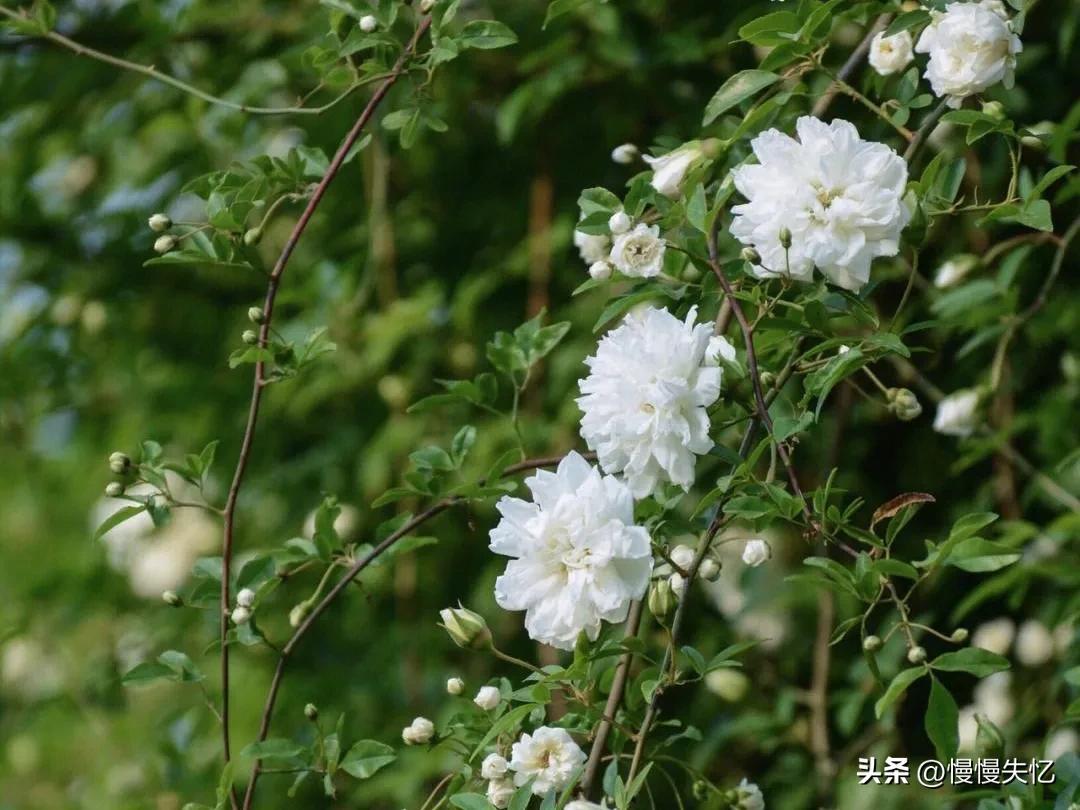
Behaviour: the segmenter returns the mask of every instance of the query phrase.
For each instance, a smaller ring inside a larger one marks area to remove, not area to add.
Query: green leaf
[[[950,692],[944,687],[938,679],[932,677],[931,692],[924,720],[925,729],[936,750],[938,760],[945,761],[951,759],[957,752],[959,743],[958,716],[958,707]]]
[[[121,683],[125,685],[147,683],[157,680],[176,680],[176,674],[172,668],[161,663],[156,662],[145,662],[138,664],[122,676]]]
[[[93,536],[94,541],[98,540],[116,526],[137,515],[147,510],[146,505],[131,505],[133,506],[122,507],[103,521],[98,527]]]
[[[466,425],[459,430],[455,435],[451,444],[451,456],[454,462],[455,467],[459,467],[464,461],[475,442],[477,434],[476,428],[470,425]]]
[[[989,572],[998,570],[1012,564],[1020,559],[1021,554],[1011,547],[979,537],[970,537],[955,545],[944,563],[971,572]]]
[[[391,746],[372,740],[363,740],[354,744],[348,751],[340,763],[340,769],[359,779],[366,779],[396,759],[396,754]]]
[[[491,805],[484,795],[473,793],[463,793],[450,797],[450,804],[462,810],[491,810]]]
[[[1008,660],[987,650],[976,647],[968,647],[963,649],[942,654],[930,662],[930,666],[937,670],[954,672],[959,671],[966,672],[981,678],[1009,668]]]
[[[546,29],[551,22],[559,17],[595,2],[595,0],[553,0],[548,6],[542,28]]]
[[[888,708],[902,696],[909,686],[928,672],[926,667],[920,666],[902,670],[895,676],[882,696],[875,704],[875,715],[879,720]]]
[[[242,756],[268,760],[292,759],[300,756],[305,752],[305,748],[292,740],[281,738],[272,738],[251,743],[240,752]]]
[[[699,183],[696,185],[692,194],[686,205],[686,213],[687,219],[692,226],[702,233],[708,233],[708,206],[703,185]]]
[[[485,49],[495,49],[514,44],[518,41],[516,34],[508,27],[500,22],[492,20],[474,20],[466,24],[456,39],[459,45],[464,48]]]
[[[795,13],[788,11],[778,11],[755,19],[741,27],[738,32],[740,38],[757,45],[770,46],[782,45],[794,40],[802,25],[802,21]]]
[[[723,113],[780,80],[780,75],[771,72],[751,69],[741,71],[730,77],[711,98],[706,107],[703,120],[703,126],[707,126]]]
[[[885,31],[884,36],[889,37],[923,24],[930,21],[930,13],[923,9],[919,9],[900,14],[892,21]]]
[[[204,676],[191,659],[185,653],[174,650],[169,650],[158,656],[158,662],[172,669],[177,681],[196,682],[204,680]]]

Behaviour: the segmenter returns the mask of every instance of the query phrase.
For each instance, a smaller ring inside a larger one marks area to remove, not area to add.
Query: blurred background
[[[250,367],[227,367],[265,283],[251,271],[200,265],[145,266],[155,237],[145,223],[158,210],[179,221],[204,219],[202,202],[181,187],[206,172],[306,144],[331,153],[363,104],[363,91],[319,116],[253,116],[216,106],[47,43],[6,33],[0,44],[0,808],[178,808],[187,801],[210,802],[219,772],[219,734],[197,686],[121,687],[120,674],[167,649],[184,649],[206,672],[215,672],[216,612],[170,609],[160,592],[185,588],[196,559],[219,552],[218,521],[183,509],[162,529],[134,519],[92,542],[95,526],[120,504],[104,499],[109,454],[153,438],[175,457],[221,440],[207,493],[220,505],[236,458],[250,390]],[[477,475],[514,441],[506,421],[455,406],[406,415],[409,404],[439,389],[431,380],[466,378],[486,369],[485,341],[545,309],[574,327],[524,398],[524,436],[533,456],[578,447],[575,391],[606,291],[570,296],[587,275],[571,239],[579,190],[601,184],[617,190],[639,169],[611,162],[613,146],[697,137],[703,106],[725,78],[759,59],[734,31],[778,4],[645,0],[591,5],[542,28],[547,4],[534,0],[462,3],[462,15],[503,20],[521,39],[514,48],[466,54],[446,67],[429,94],[447,132],[425,131],[408,151],[383,127],[334,183],[286,273],[276,324],[289,338],[325,324],[338,352],[268,391],[237,524],[239,555],[311,534],[310,515],[327,493],[341,499],[341,535],[362,541],[382,522],[419,501],[372,509],[372,500],[398,483],[412,449],[448,440],[464,421],[480,429],[470,471]],[[915,611],[933,622],[974,627],[998,618],[1000,633],[1035,622],[1053,638],[1047,654],[1025,656],[995,704],[1014,752],[1033,757],[1053,738],[1063,753],[1077,746],[1067,708],[1078,692],[1072,622],[1080,602],[1076,515],[1046,497],[1030,476],[977,441],[962,446],[931,431],[932,407],[908,424],[843,388],[797,456],[808,487],[822,483],[830,468],[872,508],[900,492],[919,489],[937,497],[908,530],[912,556],[966,511],[995,510],[1008,521],[1002,538],[1024,549],[1022,562],[988,578],[953,571],[920,598]],[[290,670],[277,711],[276,735],[311,735],[301,707],[314,700],[330,725],[344,712],[346,736],[395,742],[413,716],[451,713],[444,680],[460,674],[470,691],[503,669],[453,646],[436,624],[438,609],[459,601],[486,614],[507,650],[533,657],[518,616],[496,610],[491,587],[503,564],[485,550],[494,511],[449,512],[425,528],[438,542],[373,569],[330,613]],[[749,572],[734,557],[692,618],[696,645],[706,654],[743,638],[767,640],[747,658],[749,678],[681,691],[670,708],[696,720],[704,739],[677,751],[719,781],[757,780],[773,808],[812,807],[805,704],[818,595],[808,585],[780,585],[808,551],[798,536],[771,535],[778,564]],[[288,106],[319,85],[308,52],[332,26],[328,6],[290,0],[77,0],[58,3],[57,30],[94,48],[156,67],[237,103]],[[1073,494],[1080,492],[1080,301],[1071,256],[1049,303],[1013,345],[999,407],[1016,448]],[[1072,152],[1080,110],[1075,97],[1078,7],[1072,0],[1044,0],[1029,14],[1016,89],[993,91],[1019,123],[1056,128],[1058,154],[1030,153],[1037,175]],[[915,365],[945,391],[979,382],[994,344],[974,339],[1010,305],[1030,300],[1054,253],[1044,244],[1017,258],[1011,297],[981,292],[954,303],[945,324],[919,334]],[[830,712],[835,748],[928,757],[922,722],[927,686],[914,687],[895,727],[876,724],[857,641],[835,647]],[[265,778],[261,807],[415,807],[451,760],[409,751],[372,781],[344,786],[335,804],[313,782],[288,799],[286,777]],[[242,648],[233,656],[236,748],[251,740],[275,658],[269,649]],[[926,274],[956,252],[982,253],[1011,230],[983,231],[958,218],[935,230],[922,260]],[[852,763],[841,770],[840,807],[943,806],[943,797],[896,788],[852,789]],[[974,152],[940,129],[933,147],[968,157],[980,184],[999,189],[1009,170],[1007,151],[989,138]],[[273,595],[262,626],[272,639],[286,638],[288,609],[315,586],[301,575]],[[889,313],[904,290],[905,269],[883,261],[876,300]],[[257,248],[271,262],[300,210],[285,206]],[[1056,223],[1059,234],[1077,213],[1075,181],[1058,189]],[[934,318],[939,292],[929,285],[916,291],[909,319]],[[831,62],[841,62],[865,29],[839,22]],[[951,685],[963,704],[976,702],[970,678],[959,675]],[[882,3],[848,3],[845,12],[870,20]],[[811,99],[794,98],[788,120],[809,107]],[[890,385],[906,383],[888,366],[878,370]],[[873,95],[881,81],[862,75],[857,81]],[[829,114],[859,114],[841,99]],[[410,91],[395,88],[387,112]]]

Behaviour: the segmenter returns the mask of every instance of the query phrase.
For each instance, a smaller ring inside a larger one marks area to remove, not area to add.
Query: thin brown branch
[[[853,51],[837,73],[837,78],[846,82],[854,73],[867,57],[873,39],[876,34],[885,30],[893,18],[891,13],[880,14],[863,39]],[[819,118],[826,112],[838,93],[838,88],[832,87],[817,101],[812,109],[812,115]]]

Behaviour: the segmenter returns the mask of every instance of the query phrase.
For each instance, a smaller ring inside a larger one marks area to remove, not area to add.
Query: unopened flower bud
[[[127,454],[120,452],[113,452],[109,458],[109,465],[112,472],[119,475],[127,472],[131,465],[131,459]]]
[[[265,319],[265,314],[262,308],[254,306],[249,308],[247,314],[249,321],[255,324],[260,325],[264,323]]]
[[[318,707],[312,703],[307,703],[304,708],[304,714],[307,719],[313,722],[318,719],[319,713]]]
[[[371,15],[365,15],[360,18],[359,25],[360,28],[363,32],[368,33],[374,32],[378,26],[378,22],[375,16]]]
[[[424,744],[430,741],[434,735],[435,728],[433,723],[429,719],[422,717],[416,717],[409,726],[403,729],[402,734],[403,741],[408,745],[415,745]]]
[[[163,232],[172,227],[172,219],[163,213],[154,213],[148,220],[148,224],[151,230],[155,232]]]
[[[588,271],[591,278],[598,280],[605,280],[611,277],[613,270],[612,266],[609,262],[601,260],[591,264]]]
[[[460,678],[454,677],[447,680],[446,686],[446,690],[448,694],[456,696],[460,695],[464,692],[465,682]]]
[[[981,757],[985,758],[995,756],[1003,751],[1005,743],[1003,735],[998,726],[983,714],[975,714],[977,726],[976,739],[976,753]]]
[[[239,626],[248,622],[251,617],[251,612],[249,608],[243,606],[239,606],[234,608],[231,614],[231,619],[234,624]]]
[[[105,489],[105,495],[108,497],[115,498],[121,496],[124,491],[124,486],[118,482],[110,482]]]
[[[951,640],[956,643],[963,643],[968,639],[969,631],[965,628],[956,628],[951,635]]]
[[[182,607],[184,603],[182,599],[178,594],[171,590],[167,590],[162,593],[162,598],[163,602],[172,607]]]
[[[154,251],[160,254],[164,254],[173,250],[177,244],[177,239],[168,233],[156,239],[153,246]]]
[[[633,223],[629,215],[624,211],[620,210],[611,215],[608,222],[609,228],[612,234],[616,235],[620,235],[629,231]]]
[[[673,611],[677,603],[668,579],[662,578],[652,583],[648,593],[648,606],[651,613],[658,619],[664,619]]]
[[[876,635],[868,635],[863,641],[863,650],[872,653],[881,649],[883,643],[881,638]]]
[[[702,274],[701,270],[693,264],[688,263],[681,273],[681,279],[686,282],[693,283],[700,281]]]
[[[790,249],[792,242],[792,235],[790,229],[784,226],[779,229],[778,238],[781,246],[785,249]]]
[[[245,344],[254,345],[258,343],[258,334],[253,330],[245,330],[242,334],[242,340]]]
[[[916,665],[921,664],[926,661],[927,655],[926,649],[918,645],[908,649],[907,658],[910,663]]]
[[[1003,104],[999,101],[988,101],[982,104],[981,112],[997,121],[1003,121],[1006,117],[1006,110]]]
[[[677,600],[681,600],[684,594],[686,582],[685,578],[680,573],[673,573],[668,579],[669,584],[673,595]]]
[[[900,421],[910,421],[916,419],[922,412],[922,407],[916,395],[910,390],[906,388],[890,388],[887,392],[888,408]]]
[[[476,649],[489,649],[492,645],[492,635],[483,617],[478,614],[459,605],[459,608],[448,608],[440,611],[441,625],[447,632],[454,643],[461,647]]]
[[[669,554],[671,560],[679,569],[688,570],[692,565],[695,555],[695,550],[687,545],[681,544],[672,548]]]
[[[721,565],[717,560],[711,557],[706,557],[702,562],[699,568],[699,576],[706,581],[710,582],[714,582],[719,579],[721,571]]]
[[[419,7],[420,13],[425,14],[430,13],[436,4],[438,0],[421,0]]]
[[[765,540],[759,539],[751,539],[745,544],[742,555],[742,560],[747,566],[756,567],[761,565],[768,561],[771,557],[771,548]]]
[[[626,165],[633,163],[639,156],[639,150],[637,146],[631,143],[626,143],[614,148],[611,154],[612,160],[616,163]]]
[[[243,588],[237,593],[236,600],[238,605],[249,609],[254,604],[255,598],[255,592],[249,588]]]
[[[723,145],[722,141],[717,138],[707,138],[702,141],[701,146],[702,154],[709,159],[715,159],[721,152]]]
[[[751,264],[755,265],[760,263],[761,259],[760,255],[757,250],[751,247],[746,247],[741,251],[740,255],[743,260]]]
[[[692,790],[694,798],[699,801],[704,801],[708,798],[710,790],[708,783],[701,780],[698,780],[693,783]]]
[[[260,227],[255,227],[247,230],[243,235],[243,243],[247,246],[252,247],[258,245],[263,236],[263,229]]]
[[[290,610],[289,617],[290,626],[296,628],[300,626],[307,616],[310,610],[310,604],[306,601],[296,605]]]
[[[488,685],[481,687],[473,701],[478,707],[486,711],[490,711],[496,708],[501,701],[501,692],[497,687]]]

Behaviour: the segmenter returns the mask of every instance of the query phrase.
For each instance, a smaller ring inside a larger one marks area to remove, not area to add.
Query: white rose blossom
[[[751,783],[744,776],[737,788],[738,797],[735,807],[741,810],[764,810],[765,806],[764,798],[760,789],[755,783]]]
[[[682,321],[664,309],[649,307],[627,316],[621,325],[601,338],[595,354],[584,361],[591,371],[579,384],[582,395],[576,400],[582,411],[581,434],[590,448],[597,452],[600,465],[607,473],[622,473],[635,497],[646,497],[668,480],[688,490],[694,479],[695,456],[709,452],[713,447],[707,410],[719,397],[722,372],[718,361],[734,357],[734,351],[724,338],[713,336],[713,323],[696,324],[696,307]]]
[[[496,505],[503,518],[490,534],[490,550],[513,558],[495,584],[495,601],[506,610],[526,610],[525,627],[532,639],[566,650],[572,649],[582,631],[594,641],[603,622],[624,622],[631,602],[644,596],[653,565],[648,531],[633,524],[633,498],[628,487],[612,476],[605,476],[574,451],[562,459],[554,473],[541,470],[525,481],[534,502],[504,496]]]
[[[915,47],[916,53],[927,53],[929,57],[925,74],[934,93],[940,97],[947,97],[949,106],[959,108],[964,98],[979,93],[1000,82],[1011,85],[1017,55],[1022,49],[1021,41],[1013,32],[1004,6],[1000,0],[981,0],[981,2],[954,2],[949,4],[944,12],[932,12],[932,21],[923,31]]]
[[[945,397],[938,405],[933,426],[934,430],[945,435],[964,437],[970,436],[979,424],[978,412],[980,400],[979,392],[974,389],[961,389]]]
[[[402,730],[402,738],[405,743],[409,745],[415,745],[424,744],[430,741],[434,735],[435,729],[434,725],[431,720],[423,717],[418,717],[413,720],[411,724]]]
[[[910,32],[906,30],[891,36],[885,36],[883,31],[876,34],[872,39],[869,54],[869,62],[876,72],[884,77],[901,71],[913,60],[913,40]]]
[[[643,159],[647,162],[653,171],[652,185],[657,192],[670,198],[680,197],[682,183],[687,173],[693,165],[705,155],[701,141],[691,141],[670,152],[658,157],[643,155]]]
[[[604,261],[608,259],[611,242],[608,236],[602,234],[598,235],[590,234],[575,229],[573,236],[573,243],[578,250],[581,258],[588,266],[597,262]]]
[[[900,233],[912,216],[903,199],[908,176],[906,162],[885,144],[862,140],[854,125],[839,118],[827,124],[811,116],[802,116],[796,122],[797,140],[773,128],[757,136],[751,144],[759,164],[739,166],[732,174],[736,188],[749,202],[733,207],[732,236],[756,250],[762,260],[751,268],[759,278],[786,276],[796,280],[810,281],[815,267],[836,285],[856,291],[868,281],[873,258],[898,254]],[[780,238],[782,228],[791,232],[790,248],[785,251]]]
[[[519,787],[532,780],[532,793],[541,797],[551,790],[562,790],[569,785],[576,772],[586,762],[586,755],[565,729],[545,726],[536,729],[532,735],[523,734],[518,742],[513,744],[509,769],[514,772],[514,783]]]
[[[616,235],[608,259],[614,267],[627,276],[648,278],[660,275],[667,244],[659,234],[659,226],[640,223],[633,228]]]
[[[479,690],[473,702],[480,708],[486,711],[494,710],[499,704],[501,700],[501,694],[499,689],[494,686],[483,686]]]
[[[769,560],[771,556],[771,550],[767,542],[761,539],[752,539],[745,544],[742,554],[742,560],[747,566],[754,567],[760,566]]]
[[[503,810],[508,807],[516,790],[514,783],[510,778],[503,778],[501,779],[494,779],[489,782],[486,793],[487,799],[493,806],[499,810]]]
[[[509,768],[509,763],[504,757],[497,753],[490,753],[483,761],[481,765],[481,777],[488,780],[499,779],[506,776]]]

